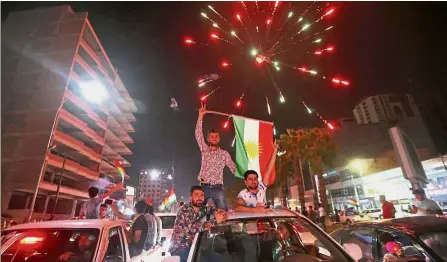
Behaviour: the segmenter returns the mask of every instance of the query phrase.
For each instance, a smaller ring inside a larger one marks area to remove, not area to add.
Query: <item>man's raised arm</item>
[[[206,150],[208,147],[204,139],[203,133],[203,129],[202,125],[203,121],[203,117],[206,112],[206,108],[202,106],[199,111],[199,115],[196,126],[195,132],[195,136],[200,149],[202,152]]]
[[[276,141],[275,141],[272,146],[273,146],[273,150],[272,155],[267,168],[265,176],[263,173],[262,175],[263,183],[266,187],[272,185],[276,179],[276,175],[271,175],[276,172],[273,172],[276,166],[275,166],[278,148]]]

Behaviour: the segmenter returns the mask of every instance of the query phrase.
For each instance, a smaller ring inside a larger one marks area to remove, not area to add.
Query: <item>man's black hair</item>
[[[107,208],[108,206],[106,204],[102,204],[101,203],[100,208],[103,207]]]
[[[257,179],[259,177],[257,172],[253,170],[247,170],[244,174],[244,180],[247,180],[247,177],[251,174],[252,174],[256,175]]]
[[[219,134],[219,132],[215,129],[211,129],[208,131],[208,135],[212,133],[216,133]]]
[[[146,211],[146,213],[149,213],[150,215],[154,215],[154,208],[152,206],[148,205]]]
[[[196,186],[192,186],[190,190],[190,195],[192,195],[195,190],[199,190],[203,192],[204,192],[204,189],[199,185],[194,185]]]
[[[146,201],[142,200],[141,200],[139,201],[135,204],[136,213],[137,212],[139,214],[143,214],[146,210],[147,209],[147,205]]]
[[[88,190],[89,197],[92,198],[96,197],[98,195],[99,191],[100,190],[96,187],[90,187]]]

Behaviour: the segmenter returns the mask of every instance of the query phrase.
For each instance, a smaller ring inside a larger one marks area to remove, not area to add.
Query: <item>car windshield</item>
[[[203,232],[200,236],[195,254],[194,261],[198,262],[211,261],[216,262],[220,261],[224,262],[243,261],[247,262],[260,261],[348,261],[352,260],[344,254],[341,248],[312,224],[303,218],[297,217],[288,217],[278,218],[256,218],[232,220],[220,225],[215,226],[209,231]]]
[[[176,216],[160,216],[160,218],[162,222],[162,229],[173,229]]]
[[[99,233],[99,229],[28,229],[30,230],[2,231],[2,248],[7,248],[1,255],[1,261],[12,262],[20,262],[25,261],[29,262],[58,261],[61,256],[67,256],[66,261],[92,261]]]
[[[445,261],[447,261],[447,231],[443,232],[435,232],[425,233],[421,235],[419,235],[419,237],[431,250],[439,256]]]

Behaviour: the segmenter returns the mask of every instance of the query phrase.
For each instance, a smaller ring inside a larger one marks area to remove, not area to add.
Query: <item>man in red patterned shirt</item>
[[[206,109],[203,105],[199,112],[199,116],[196,127],[195,134],[202,155],[201,168],[198,178],[205,193],[205,204],[211,197],[216,208],[227,210],[227,205],[225,199],[223,184],[223,170],[227,165],[232,173],[235,174],[235,165],[229,153],[218,146],[220,139],[219,133],[215,130],[209,130],[207,138],[208,145],[204,140],[202,124],[204,115],[207,113]]]

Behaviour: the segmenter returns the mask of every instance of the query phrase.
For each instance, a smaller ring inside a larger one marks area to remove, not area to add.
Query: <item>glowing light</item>
[[[259,32],[259,27],[257,25],[256,28],[257,32]]]
[[[28,245],[35,244],[44,240],[43,239],[42,237],[27,237],[23,238],[20,242],[20,244]]]
[[[318,50],[313,53],[316,55],[321,55],[323,52],[320,50]]]
[[[202,12],[201,15],[202,17],[207,18],[208,18],[207,14]]]
[[[236,138],[235,136],[232,142],[232,145],[230,146],[234,147],[236,139]]]
[[[195,43],[192,38],[188,37],[186,37],[184,41],[185,44],[187,45],[191,45]]]
[[[200,99],[201,101],[205,101],[207,99],[208,95],[203,95]]]
[[[236,103],[236,107],[239,107],[237,108],[241,107],[242,103],[241,99],[240,101],[239,99]]]
[[[251,55],[253,56],[257,56],[258,52],[258,50],[254,48],[252,48],[250,52]]]
[[[306,24],[302,27],[302,31],[303,31],[307,30],[310,26],[310,24]]]
[[[257,56],[255,60],[258,64],[262,64],[265,60],[265,57],[264,57],[260,55],[258,56]]]
[[[198,85],[198,87],[201,87],[205,85],[207,83],[205,82],[200,82]]]
[[[237,14],[236,16],[239,21],[242,22],[240,14]]]
[[[322,41],[322,39],[320,38],[318,39],[317,39],[314,41],[312,42],[317,43],[321,43]]]
[[[276,1],[275,3],[275,7],[276,9],[279,3],[279,1]]]
[[[153,169],[155,170],[151,170],[150,173],[150,178],[151,180],[155,180],[158,179],[161,173],[159,170]]]
[[[231,31],[231,35],[233,36],[237,36],[235,31]]]
[[[328,46],[325,50],[330,52],[334,50],[335,49],[334,46]]]
[[[317,72],[314,70],[309,70],[308,72],[313,75],[317,75]]]
[[[303,67],[298,68],[299,71],[300,69],[300,71],[305,73],[306,71],[307,73],[307,68],[303,66]]]
[[[275,69],[278,71],[280,71],[280,67],[279,66],[275,66]]]
[[[298,22],[301,22],[303,19],[303,17],[300,17],[298,20]]]
[[[228,62],[224,61],[221,63],[221,67],[224,68],[228,68],[230,65]]]
[[[288,15],[288,18],[291,18],[293,15],[293,11],[290,11]]]
[[[273,133],[275,137],[276,135],[276,128],[273,128]]]
[[[334,127],[331,123],[327,123],[328,128],[332,130],[334,129]]]
[[[79,85],[82,94],[84,98],[93,103],[97,104],[101,104],[104,100],[108,99],[109,95],[106,88],[101,82],[97,81],[93,80],[95,81],[80,82]]]
[[[342,84],[346,86],[348,86],[350,83],[347,81],[341,81]]]
[[[228,120],[224,123],[223,128],[227,129],[229,125],[229,120]]]
[[[323,31],[327,31],[333,28],[335,26],[330,26]]]
[[[219,28],[218,24],[217,23],[213,23],[213,27],[218,28]]]
[[[208,8],[215,12],[216,12],[213,8],[212,6],[208,5]]]
[[[342,81],[336,78],[333,78],[332,81],[333,82],[337,84],[338,84]]]
[[[279,62],[278,61],[274,61],[273,64],[275,66],[279,66]]]
[[[326,16],[331,14],[336,10],[333,8],[329,10],[322,16]]]
[[[214,39],[219,39],[219,36],[216,34],[213,33],[209,36]]]
[[[267,26],[269,26],[271,24],[272,20],[271,19],[267,19],[266,22]]]
[[[285,99],[283,95],[281,93],[280,96],[279,100],[281,103],[285,103]]]
[[[308,113],[311,114],[312,114],[312,110],[310,108],[306,107]]]

